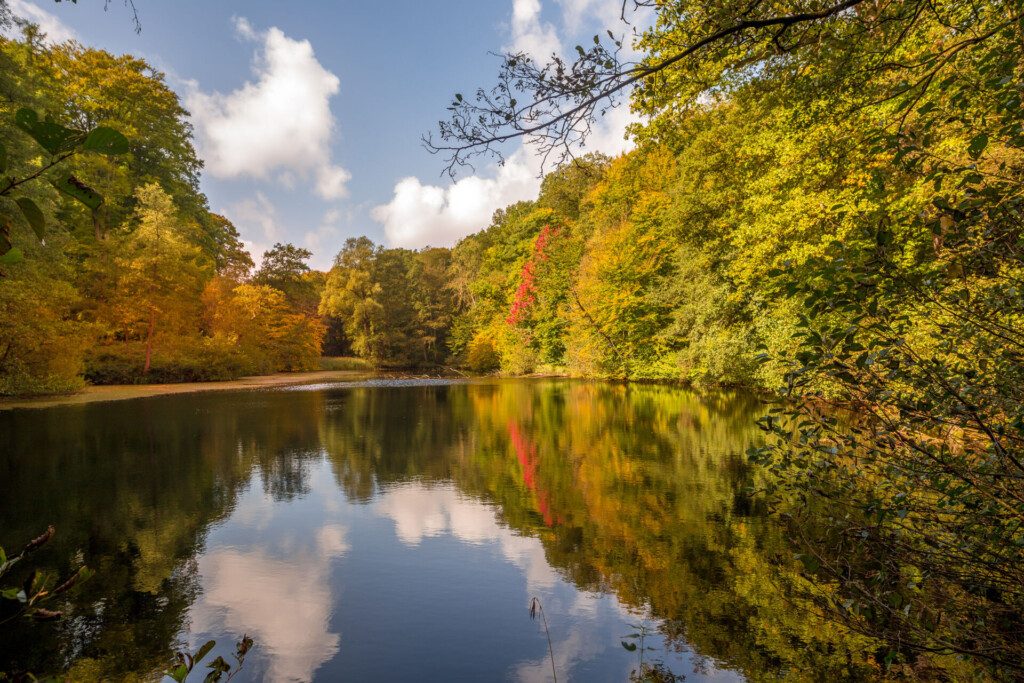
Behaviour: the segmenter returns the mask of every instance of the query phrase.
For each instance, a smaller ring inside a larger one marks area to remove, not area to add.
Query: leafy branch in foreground
[[[61,617],[63,613],[43,606],[68,591],[91,576],[93,572],[83,565],[63,581],[58,582],[56,574],[48,572],[31,571],[20,586],[0,586],[0,626],[22,617],[28,617],[40,621],[53,620]],[[0,547],[0,580],[8,572],[50,541],[56,532],[54,526],[50,525],[44,533],[28,542],[18,554],[9,558]]]
[[[246,655],[254,645],[253,639],[246,635],[237,643],[234,657],[236,664],[233,671],[231,665],[220,655],[205,667],[210,670],[204,679],[204,683],[214,683],[222,680],[229,681],[242,669]],[[186,681],[194,669],[210,652],[216,645],[215,640],[209,640],[193,654],[185,652],[178,652],[175,657],[175,662],[170,669],[164,671],[164,675],[179,683]]]
[[[16,126],[35,141],[46,153],[44,160],[36,170],[26,171],[19,177],[5,175],[11,166],[7,148],[0,142],[0,198],[13,201],[24,220],[39,240],[44,240],[46,224],[43,212],[30,197],[14,195],[25,185],[38,179],[76,155],[85,152],[122,156],[130,151],[129,143],[123,135],[112,128],[101,126],[85,131],[66,127],[58,123],[50,116],[42,118],[32,109],[22,108],[15,113],[14,121]],[[54,188],[84,205],[92,212],[95,229],[100,236],[99,210],[104,200],[101,195],[72,174],[57,174],[50,180]],[[0,264],[17,263],[22,257],[20,250],[14,248],[11,238],[12,223],[7,216],[0,216]]]

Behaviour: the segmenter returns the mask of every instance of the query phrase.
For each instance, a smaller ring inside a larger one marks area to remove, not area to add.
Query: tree
[[[246,279],[254,265],[251,255],[246,250],[234,225],[224,216],[210,213],[205,215],[201,223],[204,233],[213,244],[212,253],[217,274],[239,282]]]
[[[595,117],[625,99],[650,122],[633,133],[643,149],[666,144],[683,166],[681,181],[651,204],[649,181],[637,189],[621,178],[605,192],[630,200],[594,203],[586,216],[596,227],[579,273],[580,309],[598,308],[593,330],[605,329],[607,347],[643,328],[652,342],[622,355],[634,362],[675,334],[685,372],[725,379],[724,365],[739,365],[741,381],[780,382],[785,399],[763,423],[774,439],[754,456],[775,475],[768,489],[791,535],[800,543],[812,602],[832,618],[887,644],[884,660],[914,663],[933,652],[952,653],[983,663],[996,678],[1019,678],[1024,597],[1020,590],[1022,514],[1020,383],[1021,182],[1024,151],[1021,75],[1022,8],[1019,2],[899,2],[800,0],[778,3],[669,1],[633,3],[656,8],[655,22],[633,44],[645,53],[635,64],[620,61],[615,34],[578,49],[578,59],[539,65],[525,55],[506,55],[496,87],[455,98],[432,151],[448,154],[448,172],[521,136],[555,159],[577,153]],[[748,370],[754,344],[766,346],[762,371]],[[637,226],[637,212],[661,217]],[[661,313],[672,322],[661,334]]]
[[[19,250],[28,256],[19,263],[9,267],[0,279],[0,395],[15,395],[61,393],[76,390],[82,385],[82,367],[84,350],[94,341],[95,328],[77,319],[75,313],[81,302],[81,295],[69,280],[69,264],[63,252],[70,247],[68,237],[58,234],[49,237],[45,246],[34,244],[26,237]]]
[[[735,0],[720,0],[708,3],[689,0],[632,0],[634,9],[657,8],[655,28],[641,35],[634,27],[633,39],[647,54],[637,62],[619,58],[625,41],[609,28],[606,38],[595,34],[592,45],[576,47],[577,58],[570,62],[555,54],[548,64],[539,64],[526,53],[504,54],[496,86],[477,89],[472,98],[457,93],[449,107],[450,119],[440,122],[437,141],[429,134],[423,140],[430,152],[447,154],[447,171],[450,175],[479,155],[502,157],[502,144],[522,137],[546,159],[553,155],[558,161],[570,160],[589,137],[594,120],[621,104],[626,95],[643,112],[681,111],[699,104],[700,98],[763,76],[769,78],[799,63],[786,57],[795,51],[830,53],[833,65],[847,62],[853,56],[872,55],[871,70],[887,69],[886,52],[871,55],[871,37],[881,33],[888,42],[903,43],[913,28],[929,20],[944,21],[943,8],[921,0],[887,5],[882,10],[864,9],[867,0],[791,0],[781,3],[751,5]],[[627,25],[627,3],[623,3],[622,20]]]
[[[561,219],[573,221],[580,219],[585,197],[602,177],[611,160],[605,155],[598,153],[590,153],[563,165],[544,176],[537,201],[540,207],[552,209]]]
[[[37,168],[16,168],[23,173],[21,178],[10,176],[0,181],[0,202],[7,204],[17,193],[22,195],[13,200],[24,220],[41,241],[44,235],[46,222],[44,213],[32,198],[23,194],[29,184],[84,152],[95,152],[107,155],[119,155],[128,152],[128,142],[118,131],[105,127],[95,127],[90,130],[81,130],[65,127],[48,116],[43,119],[32,109],[22,107],[15,113],[14,120],[16,127],[33,139],[48,155],[47,160]],[[91,210],[96,231],[100,230],[98,212],[105,199],[99,193],[62,169],[50,174],[52,183],[57,190],[76,200]],[[19,253],[10,254],[13,248],[11,238],[12,222],[4,215],[0,221],[0,262],[14,263],[19,259]],[[0,144],[0,173],[6,173],[12,164],[5,145]],[[16,162],[14,166],[25,166]]]
[[[117,307],[122,334],[127,338],[143,337],[145,341],[145,360],[143,374],[148,373],[151,366],[154,335],[158,324],[180,329],[198,317],[197,303],[204,279],[211,268],[199,249],[182,237],[182,226],[172,199],[158,184],[152,183],[141,188],[136,195],[138,206],[134,214],[139,226],[124,238],[118,261],[122,273],[118,286],[120,297]]]
[[[448,275],[451,264],[451,250],[442,248],[427,248],[415,253],[409,267],[409,277],[412,282],[413,305],[415,310],[423,363],[438,363],[443,362],[448,353],[448,340],[453,317],[456,309],[453,292],[448,286]]]
[[[410,367],[441,362],[444,358],[452,308],[451,292],[445,286],[449,257],[448,250],[428,249],[418,252],[402,249],[384,249],[365,237],[347,239],[327,277],[320,306],[320,314],[341,320],[355,353],[378,366]]]
[[[342,320],[346,334],[351,341],[353,350],[362,357],[380,361],[375,355],[373,337],[383,315],[383,309],[375,297],[379,292],[379,284],[374,281],[372,269],[376,248],[372,241],[365,237],[347,239],[343,248],[337,255],[333,266],[328,275],[319,308],[320,314]]]
[[[261,265],[254,275],[253,282],[270,286],[284,293],[290,302],[301,310],[314,314],[318,305],[320,293],[316,279],[309,277],[311,271],[306,262],[312,257],[312,251],[292,245],[277,243],[272,249],[264,253]]]
[[[305,371],[315,369],[319,363],[321,345],[325,331],[322,322],[294,310],[287,301],[283,293],[267,285],[251,284],[236,284],[222,279],[215,279],[209,283],[203,297],[208,323],[208,331],[214,339],[223,339],[239,356],[248,373],[252,374],[285,371]]]
[[[56,46],[38,55],[39,77],[56,96],[56,110],[73,125],[85,129],[98,125],[109,126],[121,132],[131,141],[124,171],[98,165],[93,171],[97,175],[108,179],[110,187],[98,186],[98,191],[111,197],[105,219],[111,225],[117,225],[129,217],[134,209],[134,191],[138,185],[156,181],[178,201],[180,211],[184,220],[199,220],[207,209],[205,197],[198,190],[199,171],[202,165],[192,144],[192,126],[178,96],[165,82],[164,75],[139,58],[128,55],[116,56],[105,51],[84,47],[74,42]]]
[[[597,226],[590,240],[575,283],[569,284],[570,328],[567,353],[573,365],[588,374],[619,377],[645,377],[672,376],[676,370],[665,341],[665,334],[670,318],[670,309],[656,296],[657,289],[672,271],[672,246],[668,239],[667,202],[665,194],[657,191],[658,185],[670,182],[674,171],[671,157],[659,151],[645,157],[623,159],[613,164],[604,181],[595,191],[596,203],[616,202],[616,197],[605,197],[626,178],[645,178],[647,182],[637,181],[644,188],[629,194],[628,218]]]

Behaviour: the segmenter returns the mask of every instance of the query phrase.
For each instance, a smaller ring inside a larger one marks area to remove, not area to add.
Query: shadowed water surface
[[[549,380],[425,381],[319,385],[293,390],[207,393],[0,413],[0,544],[13,549],[53,522],[59,535],[34,558],[36,565],[64,572],[76,561],[86,561],[97,574],[67,601],[62,622],[2,629],[0,670],[68,671],[75,680],[158,676],[177,648],[216,638],[223,655],[244,632],[258,643],[237,680],[550,680],[552,673],[542,621],[528,617],[530,598],[539,597],[550,628],[555,669],[560,680],[626,681],[641,656],[693,681],[759,678],[843,659],[841,648],[816,648],[799,639],[816,628],[774,596],[793,554],[745,493],[757,477],[744,464],[743,451],[758,440],[759,403],[740,393],[702,396],[677,388]]]

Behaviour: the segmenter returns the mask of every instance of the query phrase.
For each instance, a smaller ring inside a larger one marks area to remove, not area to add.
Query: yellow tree
[[[188,241],[184,235],[185,228],[180,220],[171,197],[155,182],[140,188],[136,193],[138,204],[134,214],[139,226],[125,238],[117,261],[121,272],[118,285],[118,313],[125,338],[146,338],[144,373],[148,373],[151,365],[153,340],[159,324],[173,331],[198,317],[197,305],[204,282],[210,276],[210,265],[199,249]]]
[[[305,315],[290,305],[284,293],[268,285],[246,284],[235,286],[227,292],[230,282],[215,278],[207,287],[203,297],[207,310],[208,330],[215,339],[221,338],[234,347],[243,357],[249,371],[261,372],[310,370],[317,366],[325,329],[323,323],[316,317]]]
[[[582,219],[593,224],[594,231],[589,240],[574,284],[569,285],[570,328],[566,341],[566,356],[574,370],[589,374],[623,377],[650,377],[673,376],[676,372],[669,342],[666,338],[671,312],[658,294],[673,271],[673,244],[669,238],[668,197],[664,189],[675,173],[674,162],[664,149],[656,149],[647,154],[621,158],[611,164],[605,181],[601,182],[590,196],[591,208]]]

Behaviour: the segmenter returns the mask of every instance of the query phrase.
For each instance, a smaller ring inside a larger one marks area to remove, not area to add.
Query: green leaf
[[[987,133],[981,133],[972,138],[968,147],[968,152],[972,158],[978,158],[985,149],[987,147],[989,139]]]
[[[194,658],[194,663],[198,663],[200,661],[212,650],[216,643],[214,640],[209,640],[195,653]]]
[[[82,183],[75,176],[71,175],[53,182],[55,188],[77,200],[85,205],[93,211],[97,210],[103,202],[103,197],[93,189]]]
[[[806,570],[811,573],[815,572],[819,569],[820,565],[816,557],[805,555],[799,555],[798,558],[803,564]]]
[[[15,124],[52,155],[71,150],[85,139],[86,133],[65,127],[55,122],[49,116],[44,120],[40,120],[37,113],[33,109],[23,108],[17,111],[15,115]]]
[[[119,132],[109,127],[97,127],[88,134],[83,143],[83,149],[89,151],[110,155],[117,155],[124,154],[130,151],[129,143],[126,137]]]
[[[218,656],[214,661],[209,664],[207,668],[212,669],[204,679],[205,683],[213,683],[220,680],[222,676],[222,674],[230,671],[231,667],[222,657]]]
[[[627,651],[632,652],[636,651],[637,645],[633,643],[628,643],[624,641],[620,641],[621,644]]]
[[[6,172],[8,164],[8,160],[6,148],[1,142],[0,145],[0,173]]]
[[[189,672],[184,664],[180,664],[174,668],[163,673],[179,683],[182,683],[186,678]]]
[[[39,240],[43,240],[45,227],[45,217],[40,209],[33,200],[26,197],[21,197],[16,200],[16,203],[35,234]]]
[[[19,248],[13,247],[4,252],[3,256],[0,256],[0,265],[14,265],[15,263],[19,263],[25,260],[25,256]]]

